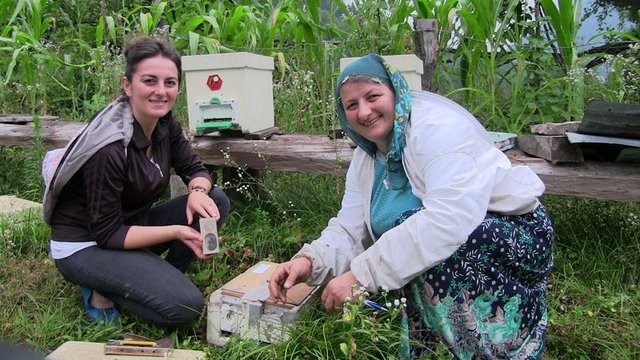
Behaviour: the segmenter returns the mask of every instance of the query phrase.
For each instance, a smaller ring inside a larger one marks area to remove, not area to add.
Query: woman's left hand
[[[321,296],[324,306],[327,311],[341,311],[344,303],[347,297],[353,297],[353,291],[359,287],[359,283],[353,275],[351,271],[347,272],[334,278],[328,282]]]
[[[187,222],[190,226],[193,222],[194,214],[197,213],[204,218],[212,217],[218,220],[220,216],[219,210],[213,199],[209,197],[206,193],[197,191],[193,191],[187,195],[188,197],[186,209]]]

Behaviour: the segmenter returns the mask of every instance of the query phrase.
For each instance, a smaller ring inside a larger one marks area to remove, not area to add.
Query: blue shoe
[[[84,303],[85,312],[88,318],[92,321],[96,321],[105,322],[111,324],[121,315],[115,307],[105,308],[96,308],[91,305],[90,301],[93,291],[92,289],[81,287],[80,289],[83,297]]]

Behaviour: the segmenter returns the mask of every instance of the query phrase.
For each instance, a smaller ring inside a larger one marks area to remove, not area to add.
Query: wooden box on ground
[[[263,342],[276,343],[289,339],[289,327],[293,325],[300,311],[313,297],[319,288],[300,283],[287,291],[287,304],[276,303],[270,298],[267,281],[276,268],[278,264],[273,262],[261,261],[246,271],[230,281],[211,295],[208,304],[207,329],[207,342],[223,347],[233,335],[243,339],[251,339]]]

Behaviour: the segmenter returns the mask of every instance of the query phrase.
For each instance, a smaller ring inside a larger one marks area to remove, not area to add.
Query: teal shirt
[[[412,193],[410,184],[407,180],[401,189],[396,190],[392,189],[387,189],[384,183],[386,176],[387,169],[384,155],[377,153],[374,163],[374,179],[372,192],[370,213],[372,231],[377,238],[390,229],[397,225],[397,221],[403,213],[409,210],[421,207],[423,202]],[[406,177],[402,169],[403,175]]]

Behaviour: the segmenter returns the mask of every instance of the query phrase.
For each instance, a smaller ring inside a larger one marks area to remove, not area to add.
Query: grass
[[[556,267],[551,279],[550,300],[550,324],[548,357],[560,359],[637,359],[640,355],[640,238],[638,217],[640,208],[639,204],[559,197],[548,199],[550,211],[554,215],[558,237],[556,248]]]
[[[48,229],[37,212],[0,219],[1,235],[0,256],[0,338],[26,344],[44,352],[50,352],[66,341],[75,340],[103,342],[129,331],[152,338],[171,337],[179,348],[202,350],[211,358],[240,359],[369,359],[394,356],[399,337],[396,317],[383,318],[358,306],[354,307],[350,319],[342,314],[326,314],[316,302],[302,314],[290,340],[281,344],[259,344],[252,341],[233,339],[223,348],[206,343],[206,311],[198,320],[186,327],[170,331],[146,324],[128,313],[113,325],[91,323],[84,318],[79,290],[60,276],[47,254]],[[549,291],[550,319],[546,359],[637,359],[640,355],[640,287],[640,204],[553,196],[546,196],[542,200],[553,216],[558,236],[555,250],[556,262]],[[296,174],[267,173],[264,184],[268,195],[260,198],[254,196],[234,201],[230,220],[220,233],[224,238],[220,253],[209,262],[199,262],[190,268],[189,275],[206,296],[259,260],[283,261],[287,259],[307,240],[313,239],[339,207],[342,178]],[[446,352],[439,352],[432,359],[448,359]]]

